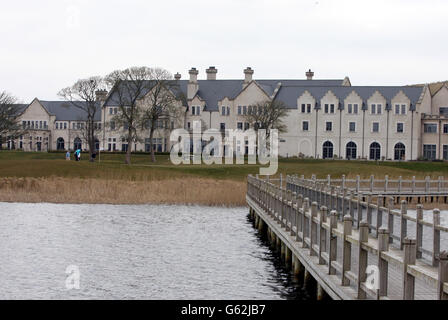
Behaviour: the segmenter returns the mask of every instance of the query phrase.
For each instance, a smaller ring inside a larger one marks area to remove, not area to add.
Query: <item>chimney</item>
[[[180,73],[176,73],[174,76],[175,80],[180,80],[181,78],[181,74]]]
[[[308,80],[312,80],[314,75],[314,71],[313,73],[310,68],[308,72],[306,72],[307,81]]]
[[[96,92],[95,90],[96,101],[99,101],[104,102],[107,98],[108,92],[105,90],[97,90]]]
[[[199,88],[197,77],[199,72],[198,71],[196,68],[191,68],[193,69],[189,70],[190,79],[188,83],[187,94],[187,99],[193,99],[197,92]]]
[[[254,72],[254,70],[250,68],[252,67],[248,67],[244,70],[245,78],[243,86],[245,86],[251,82],[252,80],[252,76]]]
[[[214,66],[210,66],[209,69],[206,70],[207,76],[207,80],[216,80],[216,75],[218,71]]]

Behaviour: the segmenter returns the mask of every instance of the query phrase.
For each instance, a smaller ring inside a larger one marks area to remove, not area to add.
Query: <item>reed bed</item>
[[[102,179],[84,179],[55,177],[43,178],[20,178],[12,177],[0,179],[0,201],[7,202],[14,202],[37,203],[41,202],[56,203],[118,204],[190,204],[210,206],[225,206],[230,207],[245,206],[246,184],[240,181],[224,180],[219,181],[211,179],[188,177],[162,180],[142,181],[133,181]]]

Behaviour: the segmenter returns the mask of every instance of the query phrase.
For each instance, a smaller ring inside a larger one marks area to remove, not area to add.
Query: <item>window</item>
[[[443,160],[448,160],[448,145],[443,145]]]
[[[332,131],[332,122],[326,122],[326,131]]]
[[[311,104],[307,104],[307,113],[311,113]]]
[[[424,126],[424,132],[427,133],[437,133],[437,124],[431,123],[425,123]]]
[[[64,150],[65,148],[65,146],[64,139],[61,137],[57,139],[57,150]]]
[[[56,130],[59,129],[59,125],[56,121],[56,125],[55,123]]]
[[[358,104],[348,104],[347,109],[348,114],[358,114]]]
[[[371,104],[371,114],[381,114],[382,112],[382,105],[380,104]]]
[[[226,127],[225,124],[226,123],[220,123],[220,130],[224,131]]]
[[[402,143],[397,143],[394,148],[394,160],[405,160],[405,145]]]
[[[116,122],[112,121],[110,123],[110,128],[111,130],[115,130],[115,123]]]
[[[443,124],[443,132],[444,134],[448,134],[448,124]]]
[[[118,113],[118,108],[114,108],[114,114],[117,114]],[[115,150],[115,147],[114,147],[114,150]],[[114,146],[116,146],[114,145]]]
[[[425,144],[424,146],[423,144],[423,157],[428,160],[435,160],[436,158],[436,145],[429,145]]]
[[[26,121],[22,121],[22,128],[25,129],[26,129]]]
[[[303,104],[301,106],[301,113],[305,113],[306,111],[306,106],[307,105]]]
[[[222,116],[224,116],[226,115],[226,107],[224,106],[222,106],[222,114],[221,112]]]
[[[397,133],[403,133],[404,131],[404,124],[399,122],[398,124],[397,122]]]
[[[303,121],[302,124],[302,130],[304,131],[308,131],[309,129],[309,122],[307,121]]]
[[[353,142],[349,142],[346,147],[346,157],[348,160],[352,159],[356,159],[357,157],[357,145]]]
[[[237,124],[237,128],[238,130],[242,130],[243,128],[243,123],[242,122],[238,122]]]
[[[324,109],[325,107],[324,111],[325,109],[325,113],[329,113],[333,114],[335,111],[335,105],[333,104],[325,104]]]
[[[379,160],[381,156],[381,147],[378,142],[373,142],[370,146],[370,160]]]
[[[82,149],[82,143],[80,138],[78,137],[74,139],[74,148],[75,150],[80,149]]]
[[[230,114],[230,107],[227,107],[227,116],[231,115]]]
[[[240,106],[238,106],[238,115],[241,115],[242,113],[242,107]]]
[[[109,110],[109,114],[112,115],[113,113],[113,108],[110,107]]]
[[[329,142],[331,141],[326,141],[323,145],[323,159],[326,159],[333,158],[333,143]]]
[[[243,115],[246,115],[247,113],[247,106],[243,106]]]
[[[379,132],[379,122],[373,122],[372,125],[372,132],[376,133]]]
[[[349,125],[349,131],[351,132],[355,132],[356,130],[356,122],[350,122]]]
[[[249,130],[250,126],[249,123],[245,122],[247,123],[244,123],[244,130]]]

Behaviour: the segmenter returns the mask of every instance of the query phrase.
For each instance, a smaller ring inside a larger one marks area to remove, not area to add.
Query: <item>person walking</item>
[[[66,160],[69,161],[70,161],[70,153],[69,149],[66,153]]]
[[[81,154],[81,150],[79,149],[78,148],[75,152],[75,155],[76,161],[80,161]]]

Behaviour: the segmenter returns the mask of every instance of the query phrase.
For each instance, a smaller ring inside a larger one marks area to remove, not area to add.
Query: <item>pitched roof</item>
[[[441,81],[437,82],[429,83],[428,86],[430,91],[431,97],[438,93],[439,90],[445,86],[448,86],[448,81]],[[410,85],[413,87],[423,87],[426,85],[422,84],[418,84],[414,85]]]
[[[198,97],[205,101],[205,111],[218,111],[218,102],[224,99],[224,98],[235,99],[243,89],[243,80],[198,80],[199,89],[197,93]],[[283,85],[291,85],[308,87],[321,86],[342,86],[343,82],[343,79],[331,80],[293,80],[289,79],[283,80],[272,80],[254,80],[270,97],[280,82]],[[173,80],[170,89],[177,95],[187,96],[188,80]],[[112,92],[109,96],[105,103],[105,106],[118,106],[119,99],[116,92]],[[141,98],[149,92],[153,86],[154,81],[148,81],[139,97]]]
[[[39,100],[42,106],[51,114],[56,116],[56,121],[70,121],[87,120],[86,112],[79,108],[75,106],[72,102],[68,101],[43,101]],[[99,101],[96,105],[97,111],[95,114],[95,121],[101,121],[101,107]],[[79,104],[87,105],[87,102],[75,102]]]
[[[312,87],[294,86],[282,86],[276,98],[276,99],[284,102],[287,106],[287,107],[292,109],[297,107],[297,99],[307,90],[315,99],[317,103],[316,107],[320,109],[320,101],[325,95],[329,91],[333,92],[341,104],[341,109],[343,109],[344,105],[343,103],[346,97],[353,91],[359,95],[364,103],[377,91],[385,97],[388,108],[391,108],[391,101],[401,90],[409,98],[414,108],[419,100],[423,90],[421,87],[397,86],[390,87],[380,86],[357,86],[345,87],[341,86],[335,87],[318,87],[310,86]]]

